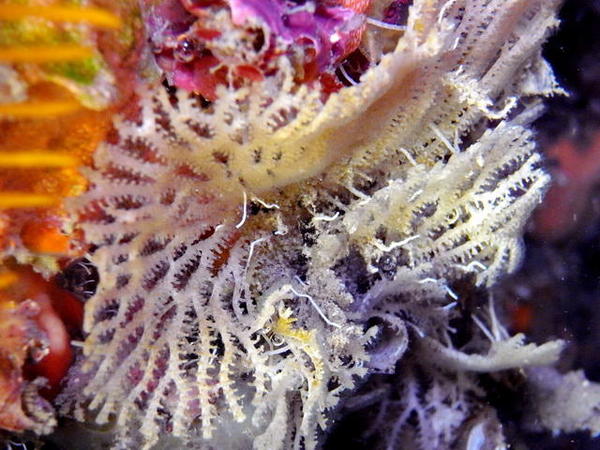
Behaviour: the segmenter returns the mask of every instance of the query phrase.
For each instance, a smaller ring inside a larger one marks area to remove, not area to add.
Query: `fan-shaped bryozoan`
[[[556,2],[539,1],[416,0],[407,10],[408,20],[390,30],[375,28],[376,18],[393,2],[373,1],[358,17],[363,40],[356,47],[369,67],[348,73],[342,60],[331,72],[345,71],[345,86],[325,92],[323,79],[298,80],[298,67],[291,55],[275,59],[276,69],[251,82],[228,77],[216,84],[212,100],[160,82],[178,80],[162,62],[163,78],[143,82],[137,90],[137,111],[116,117],[113,136],[96,152],[94,166],[86,172],[92,188],[71,203],[101,277],[98,291],[86,305],[85,329],[87,336],[81,364],[72,371],[69,384],[62,396],[64,414],[114,425],[116,447],[154,446],[164,434],[202,448],[314,448],[324,437],[341,402],[369,373],[393,371],[407,348],[425,352],[432,347],[412,345],[424,335],[445,347],[451,346],[449,320],[455,315],[456,283],[486,287],[518,265],[523,224],[543,193],[549,179],[541,168],[527,126],[539,111],[536,97],[557,91],[551,72],[540,56],[540,46],[553,25]],[[247,18],[268,37],[274,32],[248,1]],[[214,13],[228,21],[243,2],[228,1]],[[520,366],[523,357],[517,352],[507,366]]]

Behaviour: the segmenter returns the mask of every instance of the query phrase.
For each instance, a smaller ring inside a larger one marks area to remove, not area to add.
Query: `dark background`
[[[584,191],[576,185],[571,186],[583,204],[578,219],[565,218],[568,227],[551,230],[551,236],[541,231],[537,216],[529,223],[526,238],[526,255],[520,270],[499,284],[494,293],[496,304],[511,332],[525,332],[533,341],[541,343],[558,337],[569,342],[559,366],[560,371],[583,370],[590,381],[600,382],[600,169]],[[540,150],[546,154],[546,164],[553,177],[553,183],[560,185],[566,174],[561,160],[581,156],[600,165],[600,0],[566,0],[560,12],[561,24],[544,47],[544,55],[553,67],[559,82],[569,96],[556,96],[546,101],[546,112],[534,125]],[[532,433],[521,428],[520,420],[523,398],[513,391],[492,388],[488,400],[498,411],[511,449],[526,450],[600,450],[600,438],[592,439],[587,432],[554,436],[549,433]],[[366,419],[352,415],[341,420],[325,445],[325,450],[366,448],[361,436]],[[554,203],[546,202],[540,206],[548,218],[563,213]],[[572,144],[573,154],[557,153],[554,148],[561,139]],[[575,181],[583,174],[571,174]]]

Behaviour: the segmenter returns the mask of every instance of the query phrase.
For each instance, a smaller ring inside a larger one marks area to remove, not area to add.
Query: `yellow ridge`
[[[70,167],[78,166],[78,160],[74,156],[67,154],[62,154],[53,152],[41,151],[23,151],[21,152],[0,153],[0,168],[26,168],[49,167],[53,168]]]
[[[23,118],[36,118],[68,114],[79,110],[83,107],[79,103],[72,101],[50,101],[46,102],[36,102],[10,103],[0,104],[0,117]]]
[[[93,49],[85,46],[66,44],[59,45],[41,45],[13,46],[4,48],[0,48],[0,62],[19,63],[40,63],[64,61],[83,59],[93,56]]]
[[[119,17],[103,9],[91,7],[61,6],[37,6],[15,5],[0,5],[0,20],[16,20],[32,16],[60,22],[86,23],[87,24],[105,28],[119,28],[122,23]]]
[[[0,209],[20,208],[41,207],[51,206],[57,204],[57,198],[52,196],[39,194],[35,194],[20,192],[0,192]]]

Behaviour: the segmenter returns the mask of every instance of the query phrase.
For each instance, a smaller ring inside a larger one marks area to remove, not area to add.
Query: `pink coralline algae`
[[[365,27],[365,11],[371,0],[320,0],[301,2],[286,0],[167,0],[158,2],[146,0],[150,7],[146,20],[156,60],[171,85],[200,94],[208,100],[215,101],[217,86],[221,84],[239,86],[274,75],[281,69],[282,58],[288,59],[298,83],[320,81],[324,92],[336,91],[342,86],[335,76],[335,70],[338,64],[358,47]]]

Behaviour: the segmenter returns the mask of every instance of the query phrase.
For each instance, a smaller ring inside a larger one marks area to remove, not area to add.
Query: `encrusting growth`
[[[296,65],[285,54],[276,60],[277,69],[259,80],[219,82],[213,100],[148,79],[137,90],[137,111],[115,117],[113,134],[95,154],[94,167],[85,172],[91,186],[87,193],[71,201],[71,210],[92,249],[89,258],[98,269],[101,284],[86,305],[85,328],[87,335],[81,364],[73,369],[61,399],[63,413],[114,425],[116,448],[140,445],[149,449],[167,434],[199,448],[315,448],[327,432],[331,419],[357,383],[373,373],[393,373],[399,360],[417,361],[439,376],[427,356],[439,352],[455,364],[446,364],[464,381],[455,390],[474,386],[472,359],[452,347],[450,319],[457,317],[461,293],[488,287],[519,264],[523,225],[549,183],[527,127],[540,111],[537,96],[559,92],[549,68],[540,57],[540,46],[555,22],[556,1],[530,0],[417,0],[409,7],[406,29],[372,29],[374,21],[366,23],[359,49],[370,68],[352,72],[356,82],[324,95],[320,80],[298,82]],[[535,353],[534,364],[547,364],[556,358],[560,344],[537,348],[500,336],[509,346],[525,349],[502,361],[502,370],[527,364],[524,354]],[[447,430],[441,424],[439,442],[449,446],[473,410],[465,407]],[[268,36],[268,22],[249,6],[255,24]],[[391,2],[373,1],[365,13],[374,17]],[[484,330],[473,336],[485,361]],[[495,360],[477,367],[496,371]],[[410,426],[400,420],[396,434]],[[220,4],[219,18],[229,10]],[[199,18],[202,13],[183,2]]]

